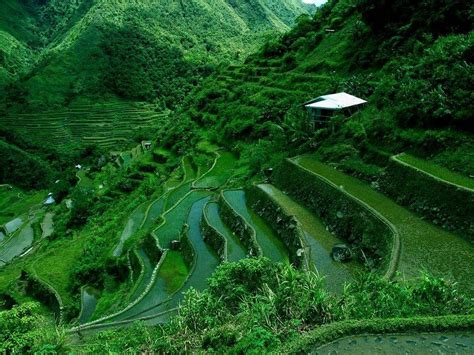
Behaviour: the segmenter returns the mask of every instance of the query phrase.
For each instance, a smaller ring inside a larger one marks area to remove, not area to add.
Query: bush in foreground
[[[110,351],[152,351],[163,352],[208,351],[239,353],[258,353],[275,350],[285,343],[296,339],[303,334],[324,325],[342,321],[360,319],[406,318],[458,314],[469,314],[472,305],[470,300],[458,292],[455,284],[423,274],[420,279],[409,281],[387,281],[374,274],[363,275],[346,288],[342,295],[334,296],[325,291],[323,278],[313,273],[300,271],[286,265],[272,263],[267,258],[255,259],[246,259],[239,262],[221,265],[209,281],[209,288],[201,293],[191,289],[187,294],[179,313],[168,325],[152,328],[137,323],[134,327],[103,333],[87,341],[88,351],[104,350],[104,346]]]

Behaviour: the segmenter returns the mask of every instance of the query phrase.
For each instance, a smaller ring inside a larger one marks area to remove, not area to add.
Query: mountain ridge
[[[241,60],[243,54],[248,53],[258,45],[268,31],[284,32],[292,25],[297,15],[307,13],[310,8],[296,0],[287,0],[276,3],[266,0],[243,1],[239,0],[218,0],[208,1],[196,0],[172,2],[121,0],[94,1],[88,0],[71,0],[67,2],[52,0],[43,4],[34,0],[18,2],[8,0],[3,6],[9,13],[22,12],[25,16],[30,13],[29,30],[17,31],[18,37],[6,19],[0,22],[0,33],[6,33],[10,37],[0,42],[0,49],[15,45],[23,49],[11,57],[3,50],[5,61],[19,62],[26,57],[30,59],[9,71],[4,69],[0,71],[4,83],[8,77],[10,83],[25,92],[26,101],[35,107],[39,101],[47,105],[62,105],[71,100],[70,96],[79,96],[88,90],[95,93],[107,91],[107,87],[99,87],[103,78],[95,78],[105,74],[104,69],[108,64],[108,54],[103,52],[103,47],[116,37],[116,32],[129,28],[133,31],[144,33],[149,44],[172,48],[180,52],[183,59],[192,65],[215,64],[224,60],[232,61]],[[75,86],[90,85],[78,95]],[[47,24],[52,24],[49,30]]]

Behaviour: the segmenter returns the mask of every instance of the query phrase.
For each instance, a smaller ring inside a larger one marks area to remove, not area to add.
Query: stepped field
[[[134,139],[134,135],[141,130],[156,130],[168,115],[162,112],[156,112],[153,106],[141,103],[113,102],[112,103],[76,105],[71,106],[67,109],[47,112],[10,114],[0,118],[0,124],[34,136],[37,141],[51,143],[57,148],[79,145],[97,145],[109,150],[118,150],[122,147],[130,144]]]
[[[456,235],[447,232],[425,221],[398,205],[390,199],[375,191],[365,184],[349,176],[343,174],[308,157],[300,157],[294,160],[295,165],[299,166],[309,173],[322,177],[349,196],[357,199],[382,215],[394,226],[401,244],[397,270],[405,277],[414,277],[424,268],[429,269],[432,273],[453,279],[471,292],[474,290],[471,281],[474,277],[474,271],[464,262],[474,257],[474,248],[468,241]]]
[[[295,17],[308,9],[300,0],[195,0],[170,2],[125,0],[6,0],[0,4],[0,131],[1,185],[0,197],[0,353],[103,353],[316,353],[473,352],[474,172],[471,85],[473,43],[471,5],[457,0],[413,2],[403,1],[329,0],[313,14]],[[342,101],[328,110],[312,110],[304,102],[343,92],[364,100],[355,108]],[[53,205],[43,204],[49,192],[58,202]]]

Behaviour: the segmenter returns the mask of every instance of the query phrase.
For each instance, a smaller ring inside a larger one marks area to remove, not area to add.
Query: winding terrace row
[[[202,291],[206,286],[206,281],[220,262],[235,261],[245,257],[263,255],[280,262],[290,262],[303,268],[315,270],[326,277],[328,290],[338,293],[342,292],[343,286],[364,269],[361,261],[366,260],[371,269],[390,278],[399,273],[399,277],[415,278],[423,268],[441,276],[454,278],[465,289],[472,291],[474,275],[466,260],[472,260],[474,252],[470,241],[424,220],[368,185],[307,156],[287,160],[274,173],[270,183],[256,185],[248,190],[223,190],[217,193],[231,176],[235,159],[227,152],[218,155],[211,169],[202,176],[197,176],[186,159],[182,162],[185,176],[179,185],[170,187],[162,197],[148,204],[140,205],[131,216],[121,236],[121,242],[113,254],[119,255],[124,241],[139,229],[157,226],[143,244],[132,252],[141,270],[135,278],[135,285],[130,296],[130,305],[121,311],[72,329],[83,331],[113,327],[141,320],[154,324],[166,321],[182,300],[183,292],[192,287]],[[333,245],[345,242],[353,247],[359,257],[348,263],[337,263],[331,256]]]

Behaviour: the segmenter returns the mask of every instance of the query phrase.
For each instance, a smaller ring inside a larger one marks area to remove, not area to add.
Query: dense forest
[[[330,0],[317,9],[294,1],[173,1],[7,1],[0,6],[0,90],[4,91],[0,125],[0,299],[0,352],[136,352],[301,353],[346,349],[352,352],[394,351],[398,337],[411,336],[409,351],[470,352],[473,346],[474,169],[473,90],[474,62],[473,5],[463,0],[384,1]],[[305,104],[334,93],[349,93],[365,103],[349,114],[338,109],[322,122],[311,122]],[[11,19],[22,14],[32,20],[15,24]],[[54,206],[42,206],[47,197],[54,197]],[[348,336],[348,348],[337,348],[344,340]],[[364,334],[366,347],[357,341]]]
[[[6,99],[1,103],[11,109],[58,106],[67,105],[79,98],[87,98],[93,101],[100,101],[112,95],[134,100],[161,100],[172,107],[204,76],[218,64],[236,60],[253,48],[272,30],[285,31],[293,24],[296,15],[307,12],[309,8],[293,0],[280,1],[277,5],[272,1],[254,1],[251,7],[246,1],[217,1],[210,3],[198,0],[160,3],[155,1],[98,1],[86,0],[50,1],[27,1],[7,0],[0,5],[3,19],[0,46],[2,55],[0,83]],[[21,23],[11,22],[21,17]],[[137,89],[137,80],[142,88]],[[130,62],[136,66],[130,68]]]

